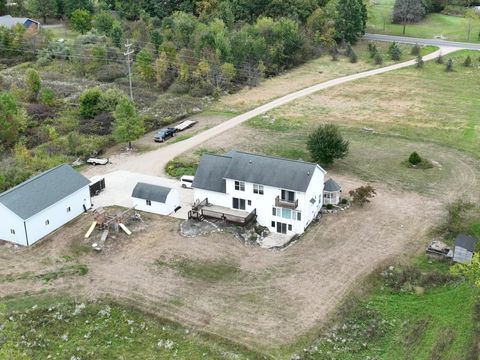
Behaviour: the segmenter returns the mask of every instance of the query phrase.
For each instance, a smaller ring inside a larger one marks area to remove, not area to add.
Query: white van
[[[194,180],[194,176],[191,176],[185,175],[180,178],[180,181],[182,188],[192,188],[192,185]]]

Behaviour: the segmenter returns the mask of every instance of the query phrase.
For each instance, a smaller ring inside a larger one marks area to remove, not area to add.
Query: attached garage
[[[1,194],[0,195],[0,239],[26,246],[31,245],[88,210],[91,206],[89,186],[90,181],[76,171],[70,166],[65,164],[49,170],[34,177]]]
[[[175,211],[180,205],[180,198],[177,190],[166,187],[150,184],[139,182],[135,187],[132,193],[132,198],[134,206],[137,210],[164,215],[169,215],[175,212]]]

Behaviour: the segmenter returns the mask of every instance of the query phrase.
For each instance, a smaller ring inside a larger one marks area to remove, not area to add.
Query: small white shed
[[[325,182],[324,185],[324,191],[323,189],[324,197],[324,205],[338,205],[340,201],[340,199],[341,187],[331,178]]]
[[[176,189],[150,184],[139,182],[135,187],[132,193],[132,198],[134,205],[137,210],[164,215],[169,215],[175,212],[175,211],[180,205],[180,198],[179,193]]]
[[[476,245],[478,240],[470,236],[461,234],[456,237],[455,244],[453,261],[457,262],[462,263],[470,264],[472,260],[473,254],[474,254]]]

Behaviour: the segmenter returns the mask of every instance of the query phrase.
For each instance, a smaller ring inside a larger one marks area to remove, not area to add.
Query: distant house
[[[90,193],[89,188],[90,181],[68,165],[61,165],[34,177],[1,194],[0,195],[0,239],[26,246],[31,245],[75,218],[91,207]]]
[[[136,210],[154,213],[162,215],[170,215],[178,208],[180,203],[179,194],[177,190],[166,187],[155,185],[139,182],[135,187],[132,193],[132,199]]]
[[[341,188],[333,179],[330,179],[325,182],[323,194],[324,194],[324,204],[327,205],[329,204],[334,205],[338,205],[340,201],[340,194],[342,189]]]
[[[8,28],[12,28],[17,25],[21,25],[25,27],[29,32],[35,33],[39,31],[41,27],[41,26],[40,22],[29,18],[21,18],[13,17],[9,15],[4,15],[6,16],[0,16],[0,26],[3,26]]]
[[[204,155],[201,160],[193,182],[195,204],[205,204],[202,210],[196,205],[197,214],[215,217],[215,214],[221,214],[221,218],[232,221],[236,219],[238,223],[255,215],[259,224],[264,226],[275,232],[292,235],[303,233],[306,228],[317,215],[323,205],[323,192],[325,171],[317,164],[237,151],[231,151],[225,155]]]
[[[467,263],[467,264],[471,263],[473,255],[475,252],[475,248],[478,240],[473,237],[461,234],[456,237],[455,242],[453,261],[461,263]]]

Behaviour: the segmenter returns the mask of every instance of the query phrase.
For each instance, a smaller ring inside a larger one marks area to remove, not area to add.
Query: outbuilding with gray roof
[[[164,215],[169,215],[175,212],[180,207],[180,198],[178,190],[162,186],[139,182],[136,185],[132,193],[132,199],[136,210],[137,210]]]
[[[27,246],[32,244],[62,226],[90,208],[91,204],[89,188],[90,181],[68,165],[64,164],[51,169],[31,178],[0,195],[0,239]]]

